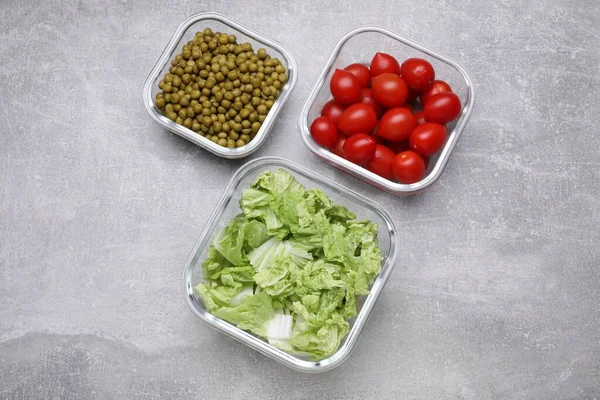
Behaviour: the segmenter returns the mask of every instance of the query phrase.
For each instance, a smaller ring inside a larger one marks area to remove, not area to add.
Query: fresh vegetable
[[[343,112],[346,108],[346,106],[336,103],[335,100],[329,100],[324,106],[321,112],[321,116],[329,118],[337,127],[339,123],[340,118]]]
[[[336,141],[332,147],[331,150],[332,152],[340,157],[345,158],[345,154],[343,150],[343,146],[347,138],[343,135],[339,135]]]
[[[216,316],[264,338],[272,345],[287,352],[308,355],[315,359],[322,359],[335,353],[349,328],[348,320],[357,314],[357,296],[369,294],[369,286],[380,271],[382,257],[377,238],[377,226],[369,221],[358,221],[353,213],[346,208],[333,202],[319,189],[305,189],[294,177],[284,170],[264,172],[243,194],[240,203],[242,213],[233,218],[212,242],[202,266],[204,281],[195,287],[195,292],[209,312]]]
[[[370,171],[385,178],[389,180],[394,180],[393,169],[393,163],[395,158],[395,154],[392,150],[387,147],[383,145],[377,144],[375,150],[374,154],[370,161],[366,163],[365,167]]]
[[[346,157],[351,162],[362,165],[368,162],[374,155],[376,147],[376,143],[373,137],[362,133],[359,133],[347,138],[343,145],[343,150]]]
[[[155,105],[167,118],[191,130],[221,146],[231,148],[242,147],[249,143],[260,130],[261,126],[288,79],[285,66],[276,58],[272,58],[263,47],[254,52],[251,43],[238,43],[236,36],[218,32],[214,33],[209,27],[195,34],[194,38],[182,47],[182,52],[174,57],[169,70],[158,84],[160,90],[155,99]]]
[[[344,69],[350,72],[356,76],[360,83],[362,88],[366,88],[369,87],[371,78],[369,69],[364,65],[359,63],[355,63],[348,66]]]
[[[375,112],[378,119],[382,114],[383,110],[382,106],[377,103],[374,97],[370,88],[363,88],[361,91],[361,95],[359,99],[359,103],[365,104],[371,106]]]
[[[409,150],[409,144],[407,139],[406,141],[396,142],[394,142],[386,141],[385,145],[396,154],[398,154],[404,151]]]
[[[372,60],[369,68],[360,63],[349,64],[344,70],[336,70],[330,83],[334,99],[327,102],[321,112],[322,117],[328,118],[339,131],[335,139],[333,134],[328,135],[327,147],[335,154],[361,166],[387,179],[405,183],[413,183],[423,178],[431,156],[441,150],[446,142],[447,130],[445,125],[458,117],[462,109],[459,99],[444,80],[435,80],[435,70],[429,61],[421,58],[409,58],[400,65],[392,55],[377,52]]]
[[[359,103],[357,103],[349,106],[343,113],[338,124],[339,130],[348,135],[352,135],[358,133],[364,133],[368,134],[372,133],[377,123],[377,114],[371,106]]]
[[[388,107],[399,107],[406,101],[408,93],[408,89],[403,79],[397,75],[390,73],[384,73],[373,78],[372,83],[372,91],[376,101],[383,106]]]
[[[397,107],[389,110],[382,116],[378,128],[378,135],[390,141],[403,141],[407,139],[417,124],[412,112],[405,108],[401,107]]]
[[[403,62],[400,69],[401,75],[405,81],[408,87],[418,92],[422,92],[428,90],[434,82],[435,76],[435,72],[433,66],[426,60],[419,58],[409,58]]]
[[[332,76],[330,84],[330,89],[333,97],[339,104],[351,104],[357,102],[360,97],[361,85],[357,77],[349,71],[337,69]]]
[[[435,122],[441,124],[445,124],[451,122],[460,115],[461,109],[461,105],[460,100],[457,95],[451,92],[441,92],[430,97],[424,107],[424,115],[426,120],[430,122]]]
[[[385,73],[400,74],[400,66],[397,60],[392,56],[385,53],[377,52],[373,58],[370,64],[370,73],[372,78]]]
[[[319,144],[324,147],[329,148],[334,144],[337,138],[338,134],[338,130],[334,123],[328,118],[324,117],[317,117],[311,125],[311,134],[314,140]]]
[[[452,92],[451,88],[446,82],[439,80],[435,80],[430,88],[419,95],[419,100],[422,106],[424,106],[429,98],[434,95],[443,92]]]
[[[399,182],[402,183],[408,184],[417,182],[423,178],[425,170],[425,164],[423,159],[415,152],[409,150],[397,154],[393,163],[393,171],[394,175]]]
[[[433,155],[442,148],[445,142],[447,134],[445,126],[435,123],[426,123],[416,127],[409,136],[409,148],[422,156],[427,157]]]
[[[421,125],[427,122],[425,118],[424,113],[423,111],[419,111],[413,115],[417,123],[417,125]]]

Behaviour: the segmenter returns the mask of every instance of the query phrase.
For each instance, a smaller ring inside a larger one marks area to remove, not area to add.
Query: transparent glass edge
[[[472,78],[465,68],[455,60],[445,55],[404,37],[395,32],[379,26],[360,26],[349,31],[338,40],[325,64],[311,88],[302,106],[298,121],[302,140],[311,152],[328,163],[374,186],[392,193],[402,195],[410,195],[418,193],[426,189],[437,181],[441,176],[459,139],[462,134],[471,115],[475,98]],[[325,77],[336,57],[347,40],[358,34],[370,31],[381,33],[386,35],[448,64],[455,68],[463,77],[468,91],[467,102],[463,107],[458,121],[453,130],[454,135],[450,135],[450,139],[445,145],[432,171],[422,180],[413,184],[403,184],[392,182],[377,175],[332,153],[317,145],[310,137],[308,126],[308,115],[310,107],[314,102],[319,91],[324,85]]]
[[[397,254],[397,228],[390,214],[379,204],[370,200],[366,197],[347,188],[300,165],[279,157],[261,157],[244,164],[232,177],[220,200],[186,261],[183,273],[183,282],[185,301],[190,310],[204,323],[230,336],[269,357],[293,369],[303,372],[322,372],[335,368],[348,358],[355,346],[376,302],[380,295],[395,265]],[[381,273],[377,277],[369,294],[344,345],[333,355],[325,359],[315,362],[300,360],[267,344],[263,341],[234,326],[223,321],[206,311],[202,312],[197,308],[193,299],[193,289],[191,285],[191,280],[193,267],[192,263],[199,249],[206,244],[209,234],[222,213],[225,205],[231,198],[240,180],[254,169],[266,164],[276,164],[309,177],[317,182],[331,187],[358,201],[359,204],[372,209],[382,217],[390,234],[390,249]]]
[[[205,12],[192,15],[180,24],[144,82],[143,93],[145,108],[152,119],[164,128],[218,156],[229,159],[237,159],[246,157],[255,152],[265,141],[279,113],[287,101],[297,82],[297,64],[293,55],[283,44],[260,33],[221,14],[213,12]],[[192,131],[171,121],[156,111],[151,93],[153,83],[157,78],[162,68],[168,60],[170,54],[181,40],[186,31],[195,23],[208,19],[214,19],[246,35],[279,51],[285,58],[288,68],[288,83],[274,104],[255,138],[247,145],[239,149],[232,149],[224,148],[203,138]]]

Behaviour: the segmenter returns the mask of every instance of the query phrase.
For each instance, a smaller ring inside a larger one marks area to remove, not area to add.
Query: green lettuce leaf
[[[219,252],[224,257],[232,264],[236,266],[241,266],[244,262],[244,258],[242,253],[242,249],[244,242],[244,229],[248,221],[244,215],[240,214],[233,218],[228,226],[221,230],[213,242],[213,245]]]
[[[321,359],[335,353],[349,328],[348,320],[357,315],[357,296],[367,295],[371,284],[380,272],[382,256],[377,237],[378,226],[370,221],[357,221],[354,213],[329,199],[323,191],[315,188],[307,190],[286,170],[264,172],[243,193],[239,203],[242,213],[231,220],[227,227],[220,231],[212,242],[202,266],[205,281],[195,286],[195,291],[209,312],[218,317],[264,338],[272,345],[287,352],[306,355],[314,359]]]

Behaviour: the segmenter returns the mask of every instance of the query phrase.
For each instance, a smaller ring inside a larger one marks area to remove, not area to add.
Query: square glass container
[[[218,13],[207,12],[192,15],[179,26],[144,83],[143,96],[144,104],[147,111],[152,118],[163,127],[174,133],[223,158],[234,159],[246,157],[258,149],[266,139],[275,119],[289,96],[297,80],[297,64],[291,53],[281,44],[265,36]],[[287,70],[288,79],[266,117],[254,139],[244,146],[232,149],[220,146],[205,138],[190,129],[178,124],[164,116],[155,105],[154,101],[156,94],[160,92],[158,85],[163,76],[167,73],[171,65],[171,60],[180,52],[183,45],[194,38],[196,32],[203,30],[208,27],[217,33],[217,31],[236,35],[238,43],[250,42],[255,52],[262,46],[272,58],[278,58]]]
[[[199,319],[216,329],[293,369],[304,372],[322,372],[336,367],[350,355],[367,320],[394,266],[398,242],[397,229],[390,215],[378,204],[328,179],[318,175],[303,167],[281,158],[273,157],[263,157],[249,162],[240,168],[232,178],[222,197],[188,259],[184,270],[183,281],[186,303]],[[307,188],[319,188],[329,196],[331,200],[347,207],[356,214],[358,219],[368,219],[378,224],[379,228],[378,235],[383,257],[381,271],[372,285],[369,295],[357,298],[357,316],[349,320],[350,330],[343,339],[337,352],[327,358],[315,361],[302,356],[289,354],[272,346],[268,342],[213,315],[205,309],[203,302],[195,293],[193,287],[203,280],[201,265],[206,258],[207,251],[214,238],[229,222],[233,217],[241,212],[239,205],[243,190],[249,187],[262,172],[283,169],[290,173]]]
[[[472,111],[474,98],[473,84],[468,73],[460,64],[448,57],[386,29],[376,26],[365,26],[356,28],[348,32],[338,41],[325,65],[311,89],[303,105],[299,120],[302,140],[311,151],[326,162],[386,191],[401,195],[415,194],[431,186],[441,175],[459,138],[465,127]],[[330,80],[336,69],[342,69],[353,63],[363,63],[368,65],[376,52],[388,53],[401,62],[407,58],[418,57],[428,60],[433,66],[436,72],[436,79],[443,80],[450,84],[454,93],[459,96],[462,106],[462,112],[456,120],[447,125],[448,137],[444,146],[437,154],[431,157],[429,165],[422,180],[412,184],[402,184],[388,180],[338,156],[317,144],[312,138],[309,127],[313,120],[318,117],[324,104],[332,98],[329,87]]]

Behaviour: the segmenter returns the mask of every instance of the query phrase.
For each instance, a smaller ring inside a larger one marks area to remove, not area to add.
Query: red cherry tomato
[[[419,95],[419,92],[418,92],[414,90],[409,87],[408,89],[407,102],[411,102],[416,99]]]
[[[425,119],[430,122],[435,122],[441,124],[446,124],[452,121],[460,115],[461,111],[461,105],[460,100],[457,95],[451,92],[441,92],[430,97],[427,101],[423,110]]]
[[[382,137],[378,135],[378,132],[379,124],[378,122],[374,129],[372,134],[371,135],[374,139],[377,145],[378,144],[385,144],[386,140]]]
[[[391,108],[401,106],[406,101],[408,93],[408,89],[403,79],[397,75],[389,73],[384,73],[373,78],[372,83],[372,92],[377,102],[383,106]]]
[[[351,135],[358,133],[364,133],[368,134],[372,133],[377,123],[377,116],[374,110],[371,106],[360,103],[349,105],[349,107],[342,113],[338,127],[344,134]]]
[[[330,90],[334,99],[341,104],[351,104],[357,102],[360,96],[361,85],[358,79],[355,75],[348,71],[337,69],[332,76],[330,84]]]
[[[409,150],[409,145],[408,141],[395,142],[391,142],[387,141],[386,146],[390,149],[396,154],[400,153],[404,151]]]
[[[410,135],[409,142],[410,149],[425,157],[435,154],[438,150],[442,148],[445,142],[447,134],[445,126],[435,123],[427,123],[417,126]]]
[[[421,125],[427,122],[425,118],[424,113],[422,110],[414,114],[415,119],[418,125]]]
[[[331,148],[332,152],[340,157],[345,158],[345,155],[343,150],[343,146],[346,140],[346,137],[342,135],[338,135],[338,137],[336,141]]]
[[[396,179],[401,183],[408,184],[418,182],[423,178],[425,170],[425,164],[423,159],[416,153],[412,151],[404,151],[395,156],[393,164],[393,172]]]
[[[377,52],[373,58],[370,65],[370,71],[371,77],[375,77],[384,73],[400,74],[400,66],[397,60],[392,56],[388,54]]]
[[[385,139],[380,136],[375,134],[376,135],[372,135],[376,143],[376,144],[385,145],[386,141]]]
[[[336,140],[338,135],[338,131],[334,123],[329,119],[325,117],[317,117],[311,125],[311,134],[314,140],[320,145],[324,147],[329,148],[334,144]]]
[[[393,172],[392,168],[395,156],[394,152],[385,146],[378,144],[376,146],[374,154],[370,161],[365,165],[366,169],[389,180],[393,180],[394,178]]]
[[[373,156],[376,148],[375,140],[371,136],[361,133],[359,133],[347,138],[343,146],[343,150],[347,160],[360,165],[366,164]]]
[[[403,62],[400,69],[402,77],[404,78],[408,87],[420,92],[424,91],[430,88],[435,78],[435,72],[433,66],[426,60],[419,58],[409,58]]]
[[[343,112],[346,108],[346,106],[340,104],[335,102],[335,100],[329,100],[323,107],[321,112],[321,116],[326,117],[332,120],[337,127],[341,116]]]
[[[389,110],[383,115],[380,121],[377,134],[390,141],[403,141],[407,139],[417,124],[413,115],[412,112],[405,108],[397,107]]]
[[[361,96],[359,100],[360,103],[365,104],[371,106],[374,110],[377,116],[377,118],[379,118],[383,112],[383,108],[376,101],[372,93],[372,90],[368,88],[363,88],[361,91]]]
[[[446,82],[439,80],[435,80],[430,88],[426,91],[421,93],[419,97],[420,103],[424,106],[428,99],[432,96],[439,93],[444,92],[452,92],[451,88]]]
[[[413,107],[410,103],[406,102],[400,106],[403,108],[405,108],[412,112],[413,112]]]
[[[369,68],[364,65],[359,63],[348,65],[344,70],[348,71],[355,75],[358,79],[360,83],[362,88],[366,88],[369,87],[371,78]]]

